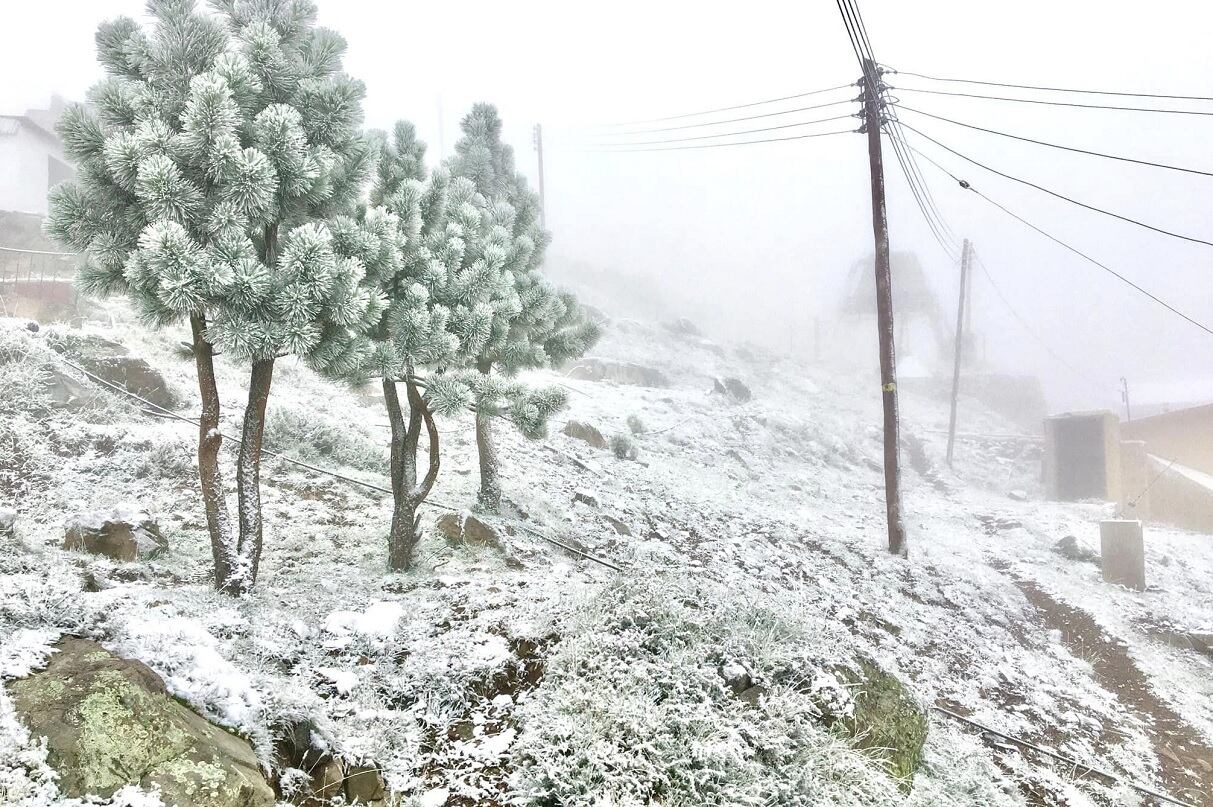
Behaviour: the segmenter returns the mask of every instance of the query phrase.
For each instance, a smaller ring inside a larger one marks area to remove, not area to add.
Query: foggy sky
[[[319,0],[321,21],[348,39],[347,71],[368,83],[367,124],[385,128],[400,116],[416,123],[434,161],[450,151],[460,117],[475,100],[498,104],[522,169],[534,174],[531,126],[541,121],[546,133],[547,222],[554,235],[553,258],[571,258],[645,279],[711,332],[784,346],[798,342],[812,319],[835,310],[849,266],[872,251],[866,142],[860,134],[735,148],[628,154],[586,153],[584,143],[603,141],[586,126],[669,115],[801,92],[855,80],[859,70],[832,2],[505,3],[470,0],[458,3]],[[1044,351],[1003,309],[978,271],[974,323],[999,367],[1040,374],[1055,407],[1117,406],[1117,381],[1125,375],[1143,399],[1176,396],[1162,386],[1188,385],[1195,398],[1213,399],[1209,380],[1213,338],[1012,220],[924,163],[921,168],[955,234],[971,239],[1005,294],[1046,342],[1097,382],[1080,379]],[[1020,83],[1213,96],[1213,6],[1205,2],[907,2],[860,2],[878,60],[893,67],[931,74]],[[982,162],[1068,195],[1162,227],[1213,240],[1213,179],[1049,150],[904,114],[903,119]],[[911,136],[911,142],[994,198],[1203,321],[1213,322],[1213,248],[1180,242],[1067,204],[964,163]],[[1213,170],[1213,117],[1064,109],[893,92],[906,104],[987,127],[1083,148]],[[77,100],[99,76],[92,39],[98,21],[119,14],[142,15],[142,0],[5,0],[0,36],[0,113],[44,105],[53,91]],[[890,154],[886,156],[892,248],[917,252],[952,318],[957,270],[931,237]],[[950,87],[893,75],[893,86]],[[785,122],[853,110],[842,107],[785,118]],[[1130,99],[1078,98],[1073,100],[1140,105]]]

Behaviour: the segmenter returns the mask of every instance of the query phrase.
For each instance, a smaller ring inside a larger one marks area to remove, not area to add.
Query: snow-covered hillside
[[[864,655],[901,678],[917,698],[1197,805],[1213,803],[1213,658],[1169,638],[1213,632],[1213,537],[1147,526],[1148,591],[1138,594],[1102,583],[1097,565],[1068,559],[1053,549],[1065,535],[1097,548],[1099,522],[1113,506],[1041,502],[1038,449],[1031,440],[961,441],[953,473],[942,464],[947,401],[927,394],[904,394],[908,561],[885,553],[879,400],[876,375],[721,344],[656,324],[613,320],[593,356],[659,370],[670,386],[645,387],[537,373],[570,389],[570,405],[545,440],[532,442],[502,427],[503,547],[455,547],[431,530],[407,576],[385,573],[389,495],[272,459],[263,471],[267,545],[256,591],[238,600],[210,588],[210,550],[196,491],[193,427],[149,414],[109,392],[79,410],[52,409],[40,400],[39,368],[74,374],[49,344],[70,331],[44,328],[34,335],[9,319],[0,336],[0,496],[17,512],[16,533],[0,553],[0,674],[13,678],[38,665],[61,631],[85,635],[160,672],[172,692],[202,713],[250,738],[267,766],[283,728],[309,721],[316,737],[351,764],[374,763],[404,804],[687,805],[698,804],[1127,805],[1145,803],[1132,788],[1013,746],[933,711],[922,765],[907,796],[878,764],[814,721],[815,700],[787,682],[787,670],[803,670],[810,687],[832,688],[819,672]],[[380,399],[322,381],[304,367],[282,362],[272,396],[266,446],[351,477],[383,485],[388,430]],[[61,550],[65,522],[74,515],[129,504],[156,519],[171,548],[154,561],[123,563]],[[0,693],[0,792],[19,804],[40,805],[58,798],[43,757]],[[114,302],[107,323],[86,323],[83,332],[119,342],[159,370],[184,401],[194,401],[193,362],[179,352],[180,334],[147,332]],[[476,452],[470,416],[442,423],[443,469],[423,521],[475,502]],[[561,433],[569,419],[633,440],[635,461]],[[1010,435],[1015,429],[967,397],[961,405],[962,432]],[[241,373],[218,362],[225,411],[239,412]],[[714,376],[740,378],[754,393],[747,403],[712,391]],[[742,676],[763,692],[749,702],[733,696],[728,681]],[[618,571],[554,546],[538,531],[611,563]]]

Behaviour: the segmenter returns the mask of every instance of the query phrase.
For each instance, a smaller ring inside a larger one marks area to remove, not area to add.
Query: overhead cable
[[[729,147],[807,139],[834,135],[855,133],[857,130],[842,130],[774,138],[768,138],[735,142],[670,146],[666,147],[638,148],[628,148],[628,144],[620,143],[618,148],[603,148],[579,149],[578,151],[600,153],[631,153],[688,150]]]
[[[755,120],[827,108],[840,105],[854,103],[857,99],[852,98],[843,100],[753,115],[716,121],[710,121],[659,128],[607,133],[599,133],[603,136],[619,137],[638,134],[652,134],[670,131],[674,131]]]
[[[948,77],[939,77],[908,71],[903,71],[885,67],[886,72],[894,74],[910,76],[940,82],[974,84],[999,87],[1068,93],[1168,99],[1175,100],[1213,101],[1213,97],[1184,95],[1148,93],[1069,88],[996,82]]]
[[[1154,226],[1120,214],[1082,202],[1040,185],[1003,172],[988,166],[946,145],[906,123],[907,128],[934,144],[974,165],[1002,177],[1033,188],[1083,208],[1124,221],[1161,234],[1187,241],[1213,247],[1213,241],[1186,235]]]
[[[811,125],[856,117],[852,114],[841,115],[801,122],[792,123],[733,132],[716,133],[689,137],[642,141],[624,141],[592,144],[595,146],[602,147],[656,145],[668,143],[678,143],[745,135]]]
[[[854,86],[852,83],[848,83],[831,87],[785,96],[718,108],[656,118],[606,124],[599,124],[597,128],[605,128],[617,126],[629,126],[663,122],[742,109],[822,94]]]
[[[996,130],[968,123],[914,108],[899,102],[895,106],[900,109],[963,127],[1021,141],[1067,151],[1147,166],[1212,177],[1213,173],[1206,171],[1122,156],[1062,145]]]
[[[954,180],[964,189],[972,192],[987,202],[1026,226],[1111,275],[1174,314],[1213,336],[1213,329],[1179,310],[1172,305],[1118,272],[1085,253],[1038,227],[978,190],[967,181],[958,177],[935,160],[910,145],[909,148]]]
[[[1206,111],[1133,107],[1091,104],[1000,96],[972,93],[956,92],[900,86],[890,88],[903,92],[912,92],[946,96],[974,98],[981,99],[1054,106],[1147,113],[1175,114],[1199,116],[1213,116],[1213,111]]]

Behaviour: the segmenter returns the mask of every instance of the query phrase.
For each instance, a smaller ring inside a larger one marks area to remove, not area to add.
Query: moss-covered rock
[[[927,714],[897,677],[885,671],[872,661],[860,659],[853,668],[841,668],[836,672],[849,685],[853,703],[852,713],[838,721],[838,725],[853,735],[857,747],[865,749],[888,762],[892,773],[901,781],[903,790],[908,791],[921,759],[928,726]]]
[[[182,807],[262,807],[274,804],[274,793],[266,781],[247,742],[210,723],[168,695],[161,678],[140,662],[119,658],[92,641],[65,637],[45,670],[8,685],[17,713],[32,732],[47,739],[48,761],[60,774],[60,787],[67,796],[81,797],[91,794],[106,798],[125,785],[159,786],[164,804]]]

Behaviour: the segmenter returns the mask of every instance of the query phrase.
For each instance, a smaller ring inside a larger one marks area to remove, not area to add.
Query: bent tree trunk
[[[420,538],[418,508],[428,495],[434,483],[440,467],[439,440],[437,429],[427,404],[409,372],[405,379],[409,409],[407,425],[399,398],[395,379],[383,378],[383,390],[392,434],[391,449],[391,475],[393,498],[393,515],[388,539],[389,551],[389,569],[396,571],[407,571],[411,569],[413,552]],[[428,433],[429,466],[423,481],[417,483],[417,453],[421,428],[423,421]]]
[[[247,593],[256,581],[263,540],[263,523],[259,488],[261,452],[265,425],[266,412],[275,361],[271,359],[253,362],[237,466],[238,537],[232,571],[222,589],[234,594]]]
[[[478,494],[478,502],[481,507],[490,512],[495,512],[500,509],[502,494],[498,473],[498,459],[492,433],[492,415],[477,411],[475,424],[481,485]],[[492,365],[480,364],[477,369],[483,374],[488,375]]]
[[[203,315],[195,314],[190,317],[195,362],[202,406],[199,421],[198,463],[200,487],[203,499],[207,526],[211,544],[216,587],[223,590],[231,576],[234,544],[220,471],[219,456],[222,440],[219,430],[220,414],[220,403],[213,363],[213,347],[205,338],[206,321]]]

